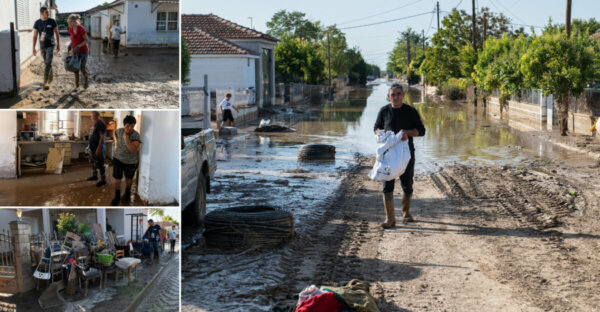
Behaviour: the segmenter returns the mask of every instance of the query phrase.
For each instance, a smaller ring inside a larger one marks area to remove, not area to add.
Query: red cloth
[[[85,45],[80,47],[78,51],[75,52],[75,46],[79,45],[80,43],[84,41],[84,36],[86,33],[86,31],[84,27],[78,24],[77,29],[77,33],[75,34],[73,33],[73,29],[71,28],[70,27],[68,33],[70,34],[72,51],[75,53],[81,53],[88,52],[88,46],[86,43]]]
[[[296,308],[295,312],[337,312],[346,306],[344,302],[340,301],[333,292],[324,292],[324,293],[310,298],[304,301]]]

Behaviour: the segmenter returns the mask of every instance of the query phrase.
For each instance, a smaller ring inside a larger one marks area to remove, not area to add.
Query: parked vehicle
[[[216,170],[216,142],[215,133],[213,129],[191,128],[182,128],[181,173],[181,200],[182,214],[184,222],[199,225],[203,220],[206,213],[206,194],[210,192],[210,182],[213,177]]]

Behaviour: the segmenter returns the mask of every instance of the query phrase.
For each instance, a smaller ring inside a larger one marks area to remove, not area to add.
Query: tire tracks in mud
[[[563,232],[567,229],[562,226],[576,210],[587,210],[588,202],[584,196],[577,200],[570,192],[574,187],[547,174],[528,170],[502,169],[456,165],[429,176],[436,187],[462,209],[472,216],[475,225],[484,228],[492,219],[480,218],[472,211],[481,209],[490,214],[498,213],[492,231],[496,231],[504,225],[504,229],[511,229],[514,235],[523,237],[523,239],[489,240],[496,257],[500,260],[495,268],[491,268],[492,275],[502,283],[516,286],[519,293],[535,306],[548,311],[562,311],[570,309],[583,310],[597,309],[598,305],[589,291],[590,285],[599,286],[599,274],[587,278],[597,265],[588,257],[583,259],[581,253],[576,252],[578,248],[590,249],[585,243],[566,241]],[[528,243],[523,240],[533,240]]]

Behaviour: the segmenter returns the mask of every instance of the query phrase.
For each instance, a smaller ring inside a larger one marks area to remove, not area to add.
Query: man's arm
[[[105,137],[105,133],[100,133],[99,145],[98,146],[96,151],[96,155],[99,156],[101,155],[102,151],[102,145],[103,147]]]
[[[54,32],[56,39],[56,51],[59,52],[60,50],[60,40],[59,35],[58,28],[56,25],[54,28]]]
[[[379,130],[383,129],[384,127],[384,123],[383,110],[380,110],[377,116],[376,121],[374,125],[374,130],[375,134],[377,134]]]
[[[127,149],[130,153],[135,153],[139,150],[140,144],[140,142],[136,140],[135,141],[131,141],[130,138],[131,137],[123,132],[123,135],[124,139]]]
[[[33,33],[33,54],[35,57],[36,53],[36,45],[38,36],[38,32],[37,28],[34,28]]]
[[[412,129],[404,129],[402,130],[404,134],[402,140],[406,140],[409,136],[410,137],[424,136],[426,131],[419,114],[418,111],[414,110],[415,125],[416,127]]]

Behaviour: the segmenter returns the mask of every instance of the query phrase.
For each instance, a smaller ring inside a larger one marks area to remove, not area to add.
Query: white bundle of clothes
[[[401,131],[396,134],[391,131],[379,131],[376,137],[376,142],[379,144],[376,150],[376,160],[373,168],[369,174],[369,177],[374,180],[385,181],[390,181],[402,175],[406,169],[411,158],[408,140],[402,141],[403,132]]]

